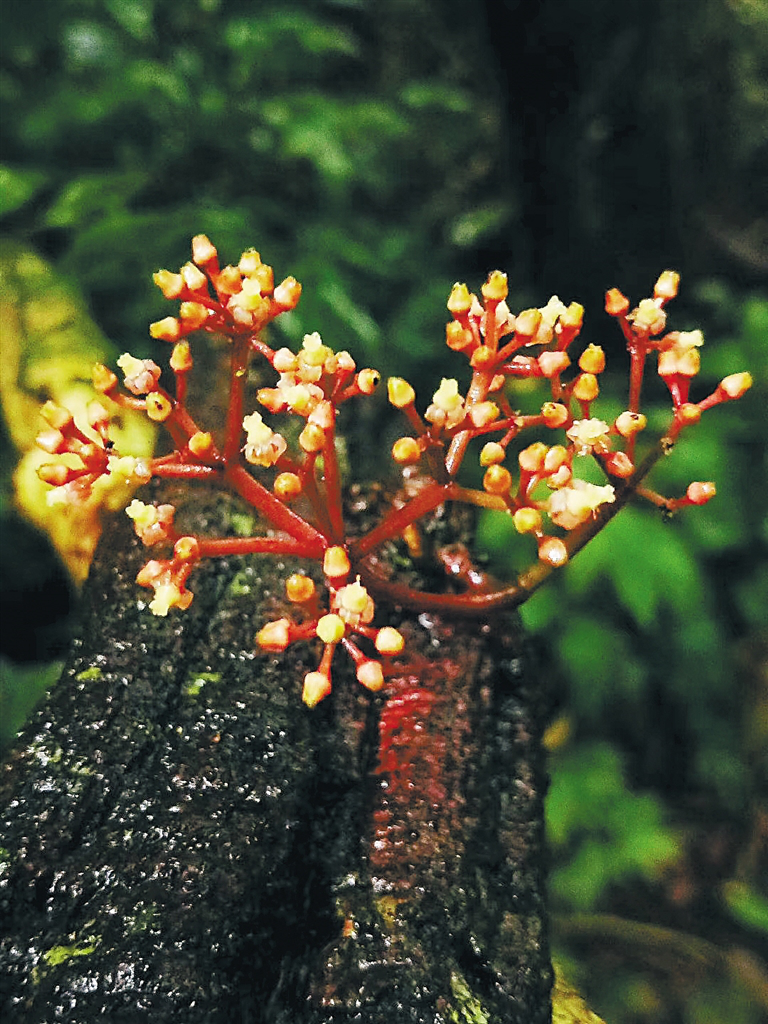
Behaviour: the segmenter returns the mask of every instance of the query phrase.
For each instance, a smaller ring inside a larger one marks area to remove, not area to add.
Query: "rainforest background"
[[[4,0],[0,60],[0,284],[2,288],[2,625],[0,739],[4,747],[57,672],[76,621],[77,595],[46,537],[15,508],[12,478],[39,404],[92,354],[153,353],[146,323],[167,314],[150,272],[186,261],[190,236],[207,232],[227,260],[254,244],[277,271],[302,280],[305,295],[285,328],[290,343],[313,329],[363,362],[408,377],[424,396],[446,372],[445,301],[454,279],[476,286],[496,266],[509,272],[512,309],[543,305],[553,293],[588,309],[583,339],[603,345],[608,355],[607,409],[623,408],[624,342],[602,310],[603,292],[613,285],[639,300],[666,266],[684,275],[670,318],[678,329],[704,328],[706,340],[698,398],[726,373],[749,368],[757,384],[743,401],[708,414],[654,477],[661,491],[680,494],[691,478],[717,481],[718,499],[667,524],[650,507],[628,510],[523,609],[551,698],[550,884],[556,954],[599,1014],[618,1024],[758,1024],[768,1009],[768,541],[766,465],[768,346],[768,6],[765,0],[487,0]],[[382,402],[349,433],[350,458],[365,476],[382,463],[370,439],[390,429]],[[505,575],[520,557],[506,519],[488,515],[478,538],[495,573]],[[650,383],[651,419],[663,423],[664,388]],[[20,254],[44,260],[33,275],[19,275]]]

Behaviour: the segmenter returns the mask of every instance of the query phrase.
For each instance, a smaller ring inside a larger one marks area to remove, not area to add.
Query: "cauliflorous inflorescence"
[[[318,564],[323,584],[300,572],[286,579],[286,602],[296,612],[266,623],[255,638],[263,652],[280,653],[296,641],[315,642],[321,650],[318,666],[303,678],[303,700],[312,707],[331,691],[331,665],[338,646],[352,658],[361,685],[378,692],[404,652],[404,636],[390,625],[377,623],[376,600],[381,597],[413,609],[438,608],[468,615],[521,603],[552,570],[564,564],[636,493],[668,511],[711,500],[715,484],[694,481],[681,498],[666,499],[643,486],[649,470],[681,433],[715,405],[740,397],[752,384],[748,373],[731,374],[700,402],[690,401],[691,380],[699,371],[700,331],[666,331],[666,305],[677,293],[679,275],[665,270],[652,295],[634,307],[616,288],[606,294],[606,311],[619,322],[631,358],[627,409],[608,422],[594,411],[606,362],[603,350],[593,343],[571,354],[582,328],[584,308],[552,297],[543,307],[512,314],[507,304],[507,278],[498,270],[490,274],[478,296],[456,283],[448,298],[447,348],[468,361],[468,381],[445,376],[420,414],[414,388],[403,378],[388,379],[388,401],[403,413],[410,429],[392,445],[392,459],[401,467],[416,467],[417,486],[407,487],[377,525],[361,536],[351,538],[345,525],[342,475],[337,452],[337,415],[343,402],[373,394],[381,378],[375,369],[359,369],[348,351],[336,352],[316,333],[306,335],[299,351],[269,347],[262,334],[269,324],[298,303],[302,287],[290,276],[275,286],[273,271],[254,249],[243,253],[237,265],[220,266],[216,248],[202,234],[192,241],[192,259],[175,274],[161,269],[153,278],[165,297],[179,302],[178,313],[151,324],[150,336],[173,344],[169,362],[175,386],[166,390],[158,364],[126,353],[116,361],[124,382],[103,365],[94,369],[94,384],[105,404],[93,403],[82,429],[67,411],[49,404],[38,444],[58,459],[40,468],[54,501],[77,503],[98,487],[123,487],[126,494],[152,477],[216,481],[238,493],[259,512],[267,528],[261,536],[216,538],[181,535],[175,530],[173,506],[132,500],[126,510],[143,545],[164,548],[166,557],[151,558],[138,573],[137,583],[154,591],[149,610],[162,616],[193,601],[187,582],[200,560],[224,555],[262,553],[308,559]],[[418,523],[448,501],[506,511],[518,532],[535,542],[537,557],[512,585],[434,594],[416,591],[380,575],[374,553],[383,543],[403,537],[411,550],[418,546]],[[229,401],[223,442],[198,424],[187,406],[187,381],[194,364],[190,337],[202,331],[226,337],[230,344]],[[109,438],[108,404],[141,410],[168,429],[174,445],[171,455],[140,461],[117,452]],[[652,355],[673,402],[668,430],[637,459],[637,443],[648,425],[639,403],[647,362]],[[512,406],[512,382],[539,378],[546,393],[538,411],[523,415]],[[246,376],[253,356],[270,365],[276,380],[256,393],[258,408],[246,409]],[[457,475],[471,451],[483,471],[481,489],[463,486]],[[589,483],[581,469],[587,461],[599,465],[604,483]],[[526,432],[538,439],[520,444]],[[293,417],[298,429],[285,429]]]

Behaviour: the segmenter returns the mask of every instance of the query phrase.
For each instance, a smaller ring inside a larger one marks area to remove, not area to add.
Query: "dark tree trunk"
[[[4,1022],[86,1024],[93,1021],[228,1024],[387,1024],[468,1021],[543,1024],[549,1020],[550,971],[543,890],[541,699],[526,666],[517,622],[509,616],[472,624],[386,612],[405,631],[413,670],[389,683],[387,697],[367,694],[338,657],[332,695],[312,711],[300,701],[301,678],[314,664],[307,646],[278,658],[254,653],[254,634],[280,610],[286,567],[267,557],[209,563],[193,577],[194,602],[188,611],[157,620],[137,602],[145,595],[132,581],[146,555],[118,522],[102,543],[85,592],[82,631],[61,681],[19,739],[0,781],[0,1016]],[[220,533],[240,524],[227,499],[199,496],[185,528]]]

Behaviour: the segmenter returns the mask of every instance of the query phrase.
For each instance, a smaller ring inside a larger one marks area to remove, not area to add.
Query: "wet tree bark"
[[[206,564],[193,578],[194,602],[187,612],[158,620],[142,608],[134,577],[145,558],[125,523],[116,522],[107,531],[85,592],[82,633],[61,681],[22,734],[0,777],[0,1018],[9,1024],[90,1024],[95,1021],[203,1024],[437,1024],[443,1022],[542,1024],[550,1020],[550,970],[543,885],[541,698],[528,668],[519,626],[511,615],[473,623],[384,611],[407,634],[408,670],[389,683],[387,696],[366,693],[338,657],[332,695],[311,712],[300,703],[301,676],[315,664],[307,646],[278,658],[254,653],[254,634],[280,611],[287,565],[263,557]],[[198,496],[185,529],[220,533],[253,528],[227,499]]]

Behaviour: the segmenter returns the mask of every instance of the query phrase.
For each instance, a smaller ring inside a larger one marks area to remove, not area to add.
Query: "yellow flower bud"
[[[93,367],[92,374],[92,378],[94,387],[99,393],[105,394],[113,390],[118,385],[118,379],[112,370],[101,364],[97,364]]]
[[[357,376],[357,385],[360,391],[364,394],[369,395],[373,393],[380,382],[381,376],[379,372],[373,369],[367,368],[360,371]]]
[[[248,278],[256,284],[261,295],[266,296],[271,295],[274,290],[274,272],[272,267],[262,263],[253,273],[247,274]]]
[[[71,469],[69,467],[60,462],[58,463],[47,463],[42,465],[37,468],[36,473],[40,480],[54,487],[59,487],[69,482]]]
[[[606,362],[604,351],[600,346],[591,343],[580,356],[578,366],[585,372],[592,374],[598,374],[604,371]]]
[[[286,403],[286,397],[282,389],[278,388],[263,388],[258,390],[257,395],[257,401],[271,412],[276,413],[284,410]]]
[[[506,450],[499,442],[488,442],[482,448],[479,459],[480,465],[484,468],[497,464],[502,463],[506,457]]]
[[[515,335],[519,337],[528,338],[535,335],[540,325],[542,319],[542,315],[539,309],[527,309],[520,312],[515,318]]]
[[[102,404],[97,401],[93,401],[88,404],[86,411],[87,418],[89,425],[98,431],[106,429],[109,422],[109,414]]]
[[[190,346],[187,341],[181,341],[174,345],[170,360],[171,369],[178,373],[187,372],[193,368],[193,361]]]
[[[167,270],[160,270],[153,275],[153,280],[155,284],[161,291],[163,295],[166,299],[171,300],[178,298],[184,289],[184,282],[181,274],[176,274],[172,273]]]
[[[407,436],[398,439],[393,445],[392,450],[392,457],[394,461],[400,465],[406,465],[416,463],[421,457],[421,450],[417,441],[412,437]]]
[[[316,592],[315,582],[310,577],[297,573],[293,573],[286,581],[286,594],[289,600],[296,603],[304,603],[312,599]]]
[[[686,495],[689,501],[695,505],[702,505],[712,499],[716,494],[716,485],[712,482],[692,482],[687,489]]]
[[[734,400],[740,398],[746,391],[750,389],[753,383],[753,379],[750,373],[746,372],[741,372],[727,376],[720,382],[719,389],[727,395],[728,399]]]
[[[313,708],[331,692],[331,682],[329,676],[318,671],[305,674],[303,685],[302,701],[309,707]]]
[[[606,472],[621,479],[626,479],[633,474],[635,468],[634,464],[627,454],[623,452],[610,452],[603,461],[603,465]]]
[[[205,234],[200,234],[193,237],[192,242],[192,259],[195,264],[202,266],[216,259],[218,254],[216,249]]]
[[[326,576],[334,579],[344,577],[349,573],[351,566],[348,556],[344,548],[340,546],[334,546],[327,548],[324,554],[323,565],[323,571]]]
[[[284,501],[289,501],[294,499],[300,495],[303,490],[301,480],[297,474],[290,472],[281,472],[275,479],[273,486],[274,492],[277,497]]]
[[[393,377],[388,379],[387,386],[389,402],[397,408],[404,408],[412,404],[415,400],[415,393],[413,388],[404,378]]]
[[[200,303],[190,302],[184,302],[180,304],[179,314],[185,330],[197,330],[205,323],[208,318],[208,311],[207,307]]]
[[[290,310],[295,308],[301,296],[301,284],[292,277],[288,277],[282,281],[280,285],[275,288],[273,297],[276,304],[283,310]]]
[[[572,394],[578,401],[585,402],[590,402],[597,398],[599,391],[599,386],[596,375],[590,373],[582,373],[575,381]]]
[[[643,414],[629,411],[625,411],[616,418],[614,425],[615,430],[624,438],[629,438],[646,428],[647,423],[647,419]]]
[[[467,328],[464,328],[460,322],[454,320],[446,324],[446,343],[449,348],[454,351],[461,351],[471,346],[474,340],[472,331]]]
[[[504,467],[497,464],[492,464],[486,471],[483,478],[483,487],[489,494],[498,495],[505,495],[509,493],[512,485],[512,477],[508,470]]]
[[[450,412],[455,410],[462,405],[463,400],[458,391],[458,381],[455,379],[450,379],[442,378],[440,386],[433,396],[432,401],[437,408],[446,412]]]
[[[482,287],[482,294],[484,299],[499,302],[505,300],[508,294],[508,284],[507,275],[497,269],[490,273],[486,282]]]
[[[555,473],[568,459],[568,451],[563,445],[557,445],[548,449],[544,458],[543,468],[544,472],[548,474]]]
[[[199,559],[200,546],[198,541],[195,537],[189,536],[185,536],[178,539],[174,546],[174,554],[175,558],[181,561],[193,561]]]
[[[470,364],[473,369],[481,370],[485,370],[492,366],[496,360],[496,354],[484,345],[480,345],[474,351],[470,359]]]
[[[625,316],[629,310],[630,304],[629,300],[618,288],[613,288],[606,292],[605,299],[605,310],[608,315],[616,317]]]
[[[676,414],[678,418],[684,425],[688,426],[693,425],[699,422],[702,414],[700,408],[695,403],[685,403],[677,409]]]
[[[671,270],[665,270],[659,277],[654,287],[654,298],[661,298],[668,300],[677,296],[680,279],[679,273]]]
[[[322,400],[316,405],[308,417],[308,423],[318,427],[325,431],[330,429],[334,426],[335,420],[335,411],[334,407],[330,401]]]
[[[396,629],[392,627],[384,627],[378,631],[375,641],[376,650],[383,656],[393,656],[402,652],[405,645],[405,641],[403,635]]]
[[[331,613],[325,615],[320,618],[317,624],[316,631],[317,636],[326,644],[331,644],[338,643],[344,635],[345,631],[345,623],[339,615]]]
[[[566,353],[561,351],[544,351],[539,356],[537,361],[542,373],[545,378],[551,379],[564,371],[570,364],[570,359]]]
[[[257,250],[250,248],[242,253],[241,257],[238,264],[238,270],[245,276],[251,276],[262,266],[262,262],[260,254]]]
[[[265,624],[256,636],[256,643],[264,650],[274,652],[282,652],[287,648],[290,642],[290,622],[286,617]]]
[[[197,457],[201,458],[210,454],[213,447],[213,438],[210,432],[197,431],[191,436],[188,442],[188,447],[190,452]]]
[[[448,310],[455,316],[461,316],[469,313],[472,303],[472,297],[468,290],[466,284],[456,282],[453,287],[447,303]]]
[[[544,468],[545,461],[548,451],[547,446],[541,442],[536,442],[522,450],[518,456],[518,461],[522,470],[528,473],[540,473]]]
[[[539,560],[553,567],[560,567],[566,564],[568,560],[568,554],[566,546],[563,541],[558,538],[550,537],[545,537],[539,545],[538,552],[538,556]]]
[[[384,677],[382,667],[379,662],[371,660],[366,660],[359,664],[356,671],[357,680],[371,692],[377,692],[381,690],[384,684]]]
[[[473,406],[469,412],[469,417],[471,421],[476,428],[481,428],[493,422],[500,415],[500,410],[496,404],[490,401],[483,401]]]
[[[325,440],[325,433],[318,425],[308,423],[299,435],[299,444],[304,451],[308,453],[312,453],[320,451],[323,447]]]
[[[666,325],[666,313],[651,299],[643,299],[629,317],[638,330],[654,335],[661,333]]]
[[[343,350],[335,354],[336,371],[345,374],[349,374],[355,371],[356,367],[355,361],[347,351]],[[327,360],[324,366],[325,372],[331,372]]]
[[[297,356],[287,347],[283,347],[275,352],[272,362],[273,368],[279,373],[292,373],[296,371],[298,364]]]
[[[338,605],[342,613],[347,612],[353,615],[361,615],[366,609],[369,599],[368,592],[365,587],[361,585],[358,578],[356,582],[346,585],[339,590],[337,595]]]
[[[175,342],[181,337],[182,331],[182,325],[178,319],[170,316],[158,321],[150,324],[149,332],[151,337],[155,339],[171,342]]]
[[[566,406],[560,403],[550,401],[543,404],[541,410],[542,416],[547,427],[554,428],[564,426],[569,417],[569,412]]]
[[[193,292],[206,290],[207,278],[194,263],[188,262],[182,267],[180,272],[183,280],[188,289]]]
[[[573,331],[581,328],[583,322],[584,306],[577,302],[571,302],[565,310],[560,314],[559,321],[561,328],[565,328]]]
[[[223,296],[231,296],[239,292],[242,286],[242,280],[240,272],[238,268],[231,265],[227,265],[215,277],[214,281],[217,292]]]
[[[126,514],[136,525],[139,530],[146,530],[157,522],[158,514],[156,506],[145,503],[137,499],[133,499],[125,510]]]
[[[173,408],[171,401],[164,395],[158,392],[153,392],[147,395],[146,402],[146,412],[148,417],[155,422],[163,422],[168,419],[172,412]]]
[[[513,516],[514,526],[518,533],[522,534],[537,533],[541,531],[542,525],[542,518],[541,514],[537,509],[529,507],[524,507],[516,510]]]
[[[36,446],[49,454],[60,454],[66,450],[64,435],[59,430],[51,429],[39,433],[35,439]]]

